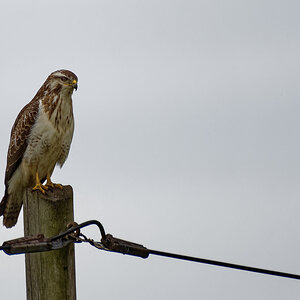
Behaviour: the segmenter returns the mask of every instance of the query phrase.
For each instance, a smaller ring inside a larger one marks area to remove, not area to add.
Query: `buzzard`
[[[73,72],[66,70],[59,70],[50,74],[42,86],[34,97],[20,112],[12,128],[7,157],[7,163],[5,175],[5,193],[0,205],[0,216],[3,215],[3,225],[9,228],[16,224],[23,202],[23,196],[26,188],[31,188],[44,193],[49,187],[56,188],[62,188],[61,184],[54,184],[50,178],[57,163],[61,168],[68,155],[73,135],[74,125],[72,103],[72,94],[74,89],[77,90],[77,77]]]

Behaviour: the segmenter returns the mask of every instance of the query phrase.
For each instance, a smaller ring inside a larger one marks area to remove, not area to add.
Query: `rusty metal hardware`
[[[0,249],[9,255],[25,253],[41,252],[59,249],[70,243],[77,243],[86,242],[98,249],[112,252],[116,252],[129,255],[136,256],[143,258],[147,258],[149,254],[173,258],[207,264],[241,270],[277,276],[300,280],[300,275],[296,274],[287,273],[235,264],[194,257],[148,249],[142,245],[128,241],[116,238],[109,234],[105,234],[104,228],[100,222],[96,220],[92,220],[80,224],[72,223],[65,232],[51,238],[45,238],[43,234],[31,237],[24,237],[4,242]],[[88,238],[80,232],[80,229],[90,225],[97,225],[101,234],[101,242],[97,242],[92,239]]]
[[[62,248],[70,243],[74,243],[87,242],[98,249],[129,255],[136,256],[143,258],[147,258],[149,255],[149,250],[142,245],[113,237],[111,234],[106,234],[102,225],[99,221],[91,220],[78,225],[76,222],[68,225],[68,229],[64,232],[51,238],[45,238],[43,234],[35,236],[19,238],[4,242],[0,249],[9,255],[27,253],[40,252],[49,251]],[[90,225],[97,225],[101,234],[101,243],[88,238],[80,232],[80,229]]]
[[[104,238],[100,239],[102,244],[106,249],[105,250],[116,252],[129,255],[137,256],[143,258],[147,258],[149,255],[149,250],[145,247],[142,245],[128,241],[120,239],[114,237],[110,234],[106,234]]]
[[[4,242],[0,249],[4,251],[6,254],[10,255],[26,253],[42,252],[47,251],[58,249],[63,247],[73,241],[66,239],[61,239],[54,242],[47,238],[45,238],[43,234],[36,235],[38,236],[23,237],[11,240]]]

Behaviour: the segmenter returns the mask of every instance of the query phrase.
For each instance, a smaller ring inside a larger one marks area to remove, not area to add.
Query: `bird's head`
[[[73,90],[77,90],[78,84],[78,79],[76,75],[72,72],[68,70],[59,70],[50,74],[46,81],[51,90],[58,89],[68,94],[72,94]]]

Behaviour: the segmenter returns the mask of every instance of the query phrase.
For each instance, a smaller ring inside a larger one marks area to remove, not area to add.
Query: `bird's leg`
[[[61,184],[56,184],[51,181],[50,175],[48,172],[47,176],[47,180],[46,185],[48,188],[49,186],[53,188],[56,187],[61,188],[59,189],[63,189],[63,188]]]
[[[49,173],[48,172],[47,177],[46,186],[50,186],[50,187],[54,188],[54,183],[51,181]]]
[[[32,190],[39,190],[44,194],[45,194],[45,190],[48,190],[48,187],[44,185],[41,184],[38,174],[38,172],[36,172],[36,184],[33,188]]]

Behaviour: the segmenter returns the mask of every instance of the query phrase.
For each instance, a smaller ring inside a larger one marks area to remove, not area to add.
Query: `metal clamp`
[[[143,258],[147,258],[149,255],[149,250],[145,247],[142,245],[128,241],[120,239],[114,237],[110,234],[106,234],[104,238],[100,239],[102,244],[106,249],[104,250],[121,253],[123,254],[137,256]]]
[[[36,235],[38,236],[23,237],[4,242],[0,249],[4,251],[6,254],[11,255],[26,253],[43,252],[62,248],[73,241],[66,239],[60,239],[53,242],[49,239],[45,238],[43,234]]]

